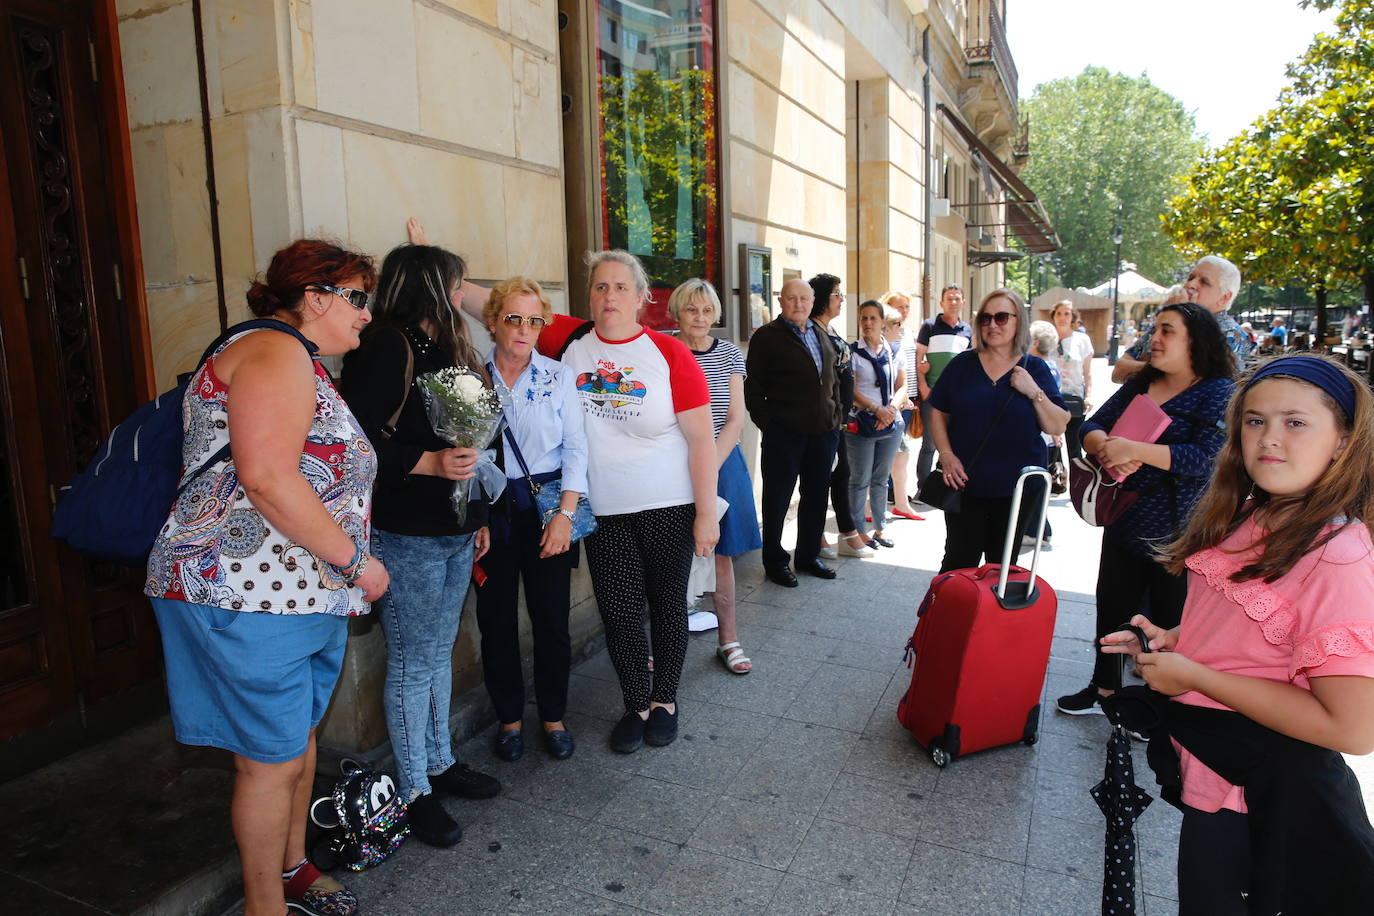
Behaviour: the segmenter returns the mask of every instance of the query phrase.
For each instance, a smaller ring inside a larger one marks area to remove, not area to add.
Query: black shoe
[[[500,793],[502,786],[498,779],[473,769],[464,764],[456,763],[444,772],[429,777],[430,784],[435,789],[466,799],[486,799],[494,797]]]
[[[613,750],[619,753],[628,754],[637,751],[642,744],[645,736],[645,721],[635,712],[627,712],[613,729],[610,738],[610,743]]]
[[[409,823],[412,835],[427,845],[443,848],[452,846],[461,840],[463,833],[462,828],[445,810],[435,794],[427,793],[416,798],[408,807]]]
[[[678,730],[677,711],[669,713],[665,707],[657,706],[651,708],[644,730],[644,742],[652,746],[661,747],[670,744],[676,739]]]
[[[796,563],[796,568],[800,571],[822,579],[835,579],[837,575],[836,571],[827,566],[820,558],[810,560]]]
[[[1073,694],[1060,697],[1056,702],[1056,706],[1059,712],[1071,715],[1104,715],[1100,702],[1101,696],[1094,685],[1089,686]]]
[[[522,757],[524,750],[523,733],[519,730],[498,730],[494,744],[494,753],[499,759],[509,762],[514,762]]]
[[[785,564],[784,566],[772,567],[766,568],[765,573],[767,578],[771,581],[781,586],[790,588],[797,587],[799,584],[797,577]]]
[[[870,546],[875,548],[879,547],[894,548],[895,544],[892,540],[885,537],[872,536],[869,542]]]
[[[570,758],[573,754],[575,749],[575,743],[572,735],[566,730],[557,730],[550,732],[545,730],[545,743],[547,751],[553,759],[562,760]]]

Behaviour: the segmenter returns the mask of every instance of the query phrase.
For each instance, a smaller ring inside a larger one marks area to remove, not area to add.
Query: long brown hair
[[[1350,382],[1355,394],[1354,416],[1349,418],[1326,392],[1317,389],[1348,438],[1339,455],[1306,493],[1286,500],[1283,524],[1261,537],[1259,557],[1231,576],[1237,582],[1261,578],[1271,583],[1289,571],[1304,555],[1326,544],[1337,532],[1322,533],[1333,520],[1344,516],[1345,524],[1370,524],[1374,519],[1374,468],[1370,467],[1374,448],[1374,397],[1363,380],[1332,358],[1319,357],[1339,369]],[[1226,410],[1227,439],[1217,458],[1210,484],[1193,512],[1183,535],[1163,548],[1161,561],[1174,574],[1186,573],[1185,560],[1194,553],[1219,545],[1256,511],[1279,501],[1255,484],[1244,467],[1241,442],[1244,401],[1254,369],[1238,383]],[[1286,379],[1310,383],[1278,372],[1263,379]]]

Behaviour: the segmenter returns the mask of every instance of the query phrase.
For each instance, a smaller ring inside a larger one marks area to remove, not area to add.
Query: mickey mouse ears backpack
[[[334,786],[330,794],[316,799],[310,807],[310,819],[325,831],[318,842],[328,841],[328,850],[336,857],[336,862],[356,872],[380,864],[399,848],[409,834],[408,811],[398,796],[394,782],[389,775],[364,768],[346,758],[340,765],[343,776]]]

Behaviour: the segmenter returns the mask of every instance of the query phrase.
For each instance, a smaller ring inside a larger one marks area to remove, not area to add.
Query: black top
[[[415,536],[447,536],[471,533],[488,523],[488,505],[480,498],[469,502],[467,522],[460,526],[450,503],[454,480],[409,472],[425,452],[452,447],[433,433],[421,392],[413,378],[455,365],[451,355],[418,328],[380,327],[365,333],[358,349],[345,355],[340,390],[373,446],[379,459],[372,512],[372,525],[390,533]],[[407,339],[415,357],[410,392],[391,439],[384,437],[381,431],[403,398]]]
[[[747,373],[744,386],[746,407],[755,424],[763,431],[773,424],[795,433],[814,434],[836,430],[841,420],[839,381],[836,372],[836,351],[828,342],[827,332],[814,321],[809,321],[815,334],[822,363],[819,374],[812,354],[795,331],[780,317],[755,331],[750,340],[746,361]]]

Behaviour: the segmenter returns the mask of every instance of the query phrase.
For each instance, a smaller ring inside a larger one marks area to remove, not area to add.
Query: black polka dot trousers
[[[652,702],[674,704],[687,646],[687,587],[694,546],[693,529],[695,505],[687,504],[598,517],[598,529],[585,539],[593,589],[605,630],[608,652],[620,681],[626,711],[641,712]],[[646,605],[653,653],[645,636]],[[648,671],[648,655],[654,658],[654,672]]]

